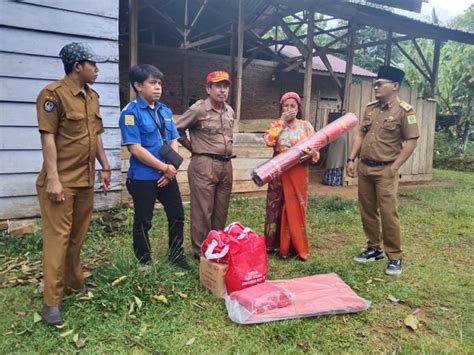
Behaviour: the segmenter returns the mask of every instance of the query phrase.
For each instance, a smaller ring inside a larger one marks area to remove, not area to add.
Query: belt
[[[368,166],[372,167],[383,166],[388,165],[394,162],[394,160],[390,161],[380,161],[367,159],[361,158],[361,162]]]
[[[194,153],[191,155],[200,155],[209,157],[216,160],[227,162],[236,157],[236,155],[227,156],[223,155],[219,155],[208,153]]]

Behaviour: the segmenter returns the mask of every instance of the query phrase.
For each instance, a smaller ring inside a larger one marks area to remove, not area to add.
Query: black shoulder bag
[[[157,108],[156,112],[160,119],[161,127],[159,126],[155,119],[153,120],[159,131],[162,139],[163,145],[161,148],[159,153],[161,157],[171,164],[177,169],[179,168],[183,161],[183,157],[176,152],[166,141],[165,128],[165,121],[163,117]]]

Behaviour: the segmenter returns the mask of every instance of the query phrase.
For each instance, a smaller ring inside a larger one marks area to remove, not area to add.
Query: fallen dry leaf
[[[68,336],[72,334],[73,334],[74,330],[75,329],[71,329],[69,330],[64,332],[60,334],[60,337],[64,337],[63,338]]]
[[[168,304],[168,300],[167,300],[166,296],[162,295],[154,295],[151,297],[155,300],[160,302],[164,304]]]
[[[387,297],[387,300],[392,301],[390,302],[398,303],[400,300],[393,295],[391,294],[390,293]]]
[[[33,322],[36,323],[40,322],[42,319],[42,318],[36,311],[33,316]]]
[[[143,303],[138,297],[134,296],[134,299],[136,304],[138,308],[138,310],[140,310],[142,306]]]
[[[78,349],[80,349],[84,347],[85,345],[85,339],[83,338],[79,338],[76,342],[75,340],[75,344]]]
[[[182,298],[185,299],[189,296],[185,293],[177,291],[176,294],[177,295]]]
[[[197,337],[193,337],[186,342],[186,346],[190,346],[195,342],[196,338]]]
[[[418,328],[419,322],[417,318],[417,317],[412,314],[410,314],[405,318],[404,323],[407,327],[413,330],[415,330]]]
[[[122,275],[124,276],[121,276],[113,281],[111,285],[114,286],[115,286],[120,283],[126,280],[129,277],[126,275]]]

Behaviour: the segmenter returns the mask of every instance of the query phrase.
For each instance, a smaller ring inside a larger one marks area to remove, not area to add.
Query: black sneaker
[[[190,265],[187,262],[184,256],[183,256],[169,262],[171,263],[171,264],[180,268],[187,271],[190,271],[191,269]]]
[[[362,253],[354,257],[353,260],[360,263],[365,263],[382,259],[384,258],[384,253],[382,249],[380,248],[372,247],[368,247],[368,249]]]
[[[387,267],[385,271],[385,274],[394,276],[399,275],[402,273],[402,260],[400,259],[398,260],[389,260]]]

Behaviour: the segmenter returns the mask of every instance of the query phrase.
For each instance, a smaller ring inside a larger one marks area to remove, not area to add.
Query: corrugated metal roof
[[[329,54],[327,54],[328,60],[335,73],[345,74],[346,66],[346,61],[344,60]],[[298,49],[295,46],[285,45],[280,54],[290,58],[296,57],[301,55]],[[374,77],[378,76],[376,74],[370,71],[356,65],[353,65],[352,71],[354,76]],[[312,66],[314,70],[325,72],[329,72],[319,56],[316,57],[313,57],[313,61]],[[277,49],[279,49],[283,46],[279,45]]]

